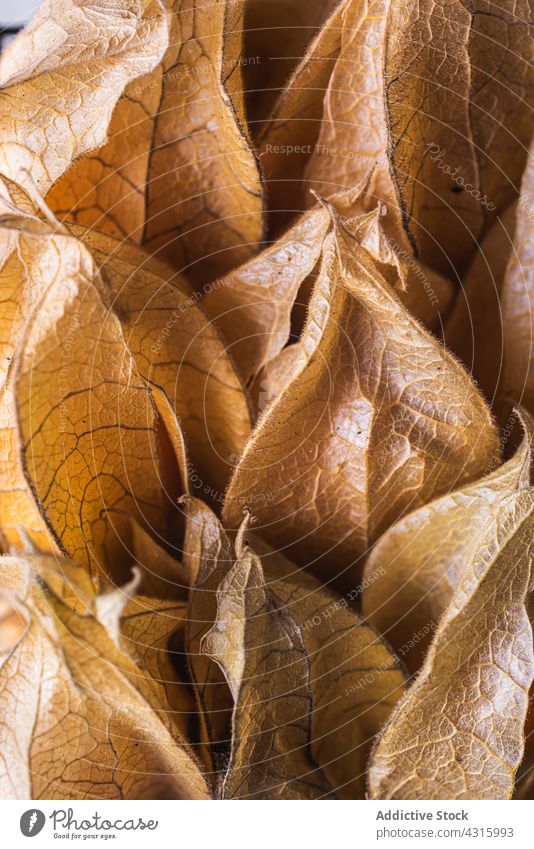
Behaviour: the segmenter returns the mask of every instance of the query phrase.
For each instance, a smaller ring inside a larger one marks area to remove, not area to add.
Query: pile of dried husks
[[[47,0],[0,58],[0,323],[2,363],[0,411],[0,796],[4,798],[502,799],[534,793],[534,733],[529,729],[528,704],[534,669],[531,574],[534,546],[533,462],[534,160],[529,148],[534,129],[533,2],[527,0],[152,0]]]

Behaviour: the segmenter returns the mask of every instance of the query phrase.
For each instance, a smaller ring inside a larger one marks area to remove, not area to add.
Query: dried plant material
[[[252,797],[257,786],[262,797],[314,798],[327,792],[317,768],[321,769],[336,794],[343,798],[364,798],[366,764],[371,742],[405,688],[405,678],[397,662],[372,629],[351,609],[346,598],[338,597],[307,577],[302,582],[298,570],[276,552],[264,551],[263,563],[253,550],[242,547],[243,526],[236,544],[237,559],[217,590],[217,618],[211,630],[201,640],[201,650],[222,665],[234,702],[230,764],[221,785],[222,797]],[[280,729],[275,717],[287,717],[287,724]]]
[[[250,388],[250,393],[258,418],[290,382],[300,368],[306,364],[306,353],[299,341],[287,346],[269,363],[260,371]]]
[[[240,75],[240,67],[226,55],[227,16],[236,4],[231,0],[166,0],[170,26],[167,49],[158,66],[148,75],[129,84],[112,117],[107,143],[91,157],[78,162],[53,190],[47,200],[58,215],[144,246],[149,251],[165,257],[201,287],[218,275],[249,258],[263,235],[262,186],[256,160],[227,88],[227,77]],[[229,31],[228,38],[234,40],[237,33]],[[235,90],[235,79],[229,89]]]
[[[184,505],[186,524],[184,544],[184,563],[189,570],[192,580],[192,591],[190,596],[186,632],[186,647],[191,676],[195,689],[199,712],[203,757],[211,773],[214,769],[219,769],[228,749],[232,698],[221,669],[211,658],[201,652],[201,641],[215,622],[217,611],[217,588],[230,569],[234,559],[231,543],[214,513],[199,499],[187,498]]]
[[[367,208],[373,208],[378,198],[387,205],[389,212],[386,224],[404,250],[411,254],[409,242],[403,231],[399,204],[389,159],[389,148],[392,143],[389,127],[386,46],[388,16],[395,4],[385,0],[376,0],[363,4],[352,0],[344,9],[342,14],[339,53],[333,66],[324,97],[322,116],[318,137],[306,168],[305,177],[307,184],[327,198],[361,181],[370,169],[374,169],[364,202]],[[334,121],[327,119],[332,115],[337,116]]]
[[[534,798],[534,771],[531,769],[527,775],[519,782],[516,798],[518,799],[533,800]]]
[[[164,709],[149,678],[141,679],[138,668],[116,648],[103,627],[88,608],[76,611],[70,605],[77,576],[64,561],[49,586],[30,585],[21,603],[28,617],[28,628],[0,670],[0,689],[5,718],[0,731],[0,743],[3,754],[0,770],[0,786],[3,799],[28,799],[209,798],[208,790],[201,772],[184,743],[173,738],[159,715]],[[18,705],[15,724],[12,705]],[[61,759],[56,756],[58,746],[62,753]],[[30,564],[39,570],[41,563]]]
[[[424,326],[433,331],[438,335],[443,335],[444,321],[448,315],[456,294],[454,285],[449,279],[425,266],[410,259],[407,271],[406,290],[398,292],[399,298],[407,308]]]
[[[23,467],[13,394],[16,369],[12,368],[12,363],[25,332],[29,313],[39,307],[39,300],[46,295],[53,300],[54,287],[61,291],[61,281],[72,273],[76,248],[69,247],[65,254],[71,259],[62,258],[63,240],[53,238],[51,234],[63,232],[58,226],[36,217],[33,205],[30,211],[16,211],[10,215],[4,214],[1,220],[8,237],[18,232],[17,241],[0,270],[0,288],[5,299],[5,308],[1,342],[5,385],[0,391],[2,395],[0,441],[0,449],[6,459],[6,473],[0,489],[0,521],[6,545],[21,547],[17,526],[21,525],[41,549],[58,550],[39,511],[39,506],[29,487]],[[54,381],[59,392],[68,390],[68,366],[73,357],[73,335],[78,323],[77,313],[73,313],[67,324],[64,340],[57,346],[60,352],[58,370]],[[187,488],[187,462],[180,426],[175,424],[171,437],[172,449],[179,458],[180,472],[177,478],[180,491],[168,493],[170,497],[181,495]],[[166,427],[171,431],[174,412],[168,409],[156,388],[155,399]],[[47,324],[40,313],[36,318],[40,326]],[[162,429],[156,423],[158,439]],[[140,252],[133,249],[138,261]],[[29,204],[28,196],[24,196],[25,203]],[[164,479],[165,470],[162,466],[161,472]],[[80,298],[79,310],[84,301]],[[46,333],[49,328],[41,327]],[[160,438],[158,448],[162,448]]]
[[[268,588],[282,609],[291,616],[300,633],[309,661],[312,699],[311,726],[311,752],[315,761],[325,774],[338,797],[347,799],[364,798],[366,769],[372,744],[407,685],[406,677],[397,659],[374,630],[350,607],[347,596],[338,596],[319,585],[306,585],[294,571],[292,576],[286,580],[269,582]]]
[[[243,72],[246,65],[244,61],[244,20],[247,4],[237,0],[226,0],[224,11],[224,18],[219,18],[223,23],[224,30],[221,43],[222,58],[221,63],[221,80],[228,95],[233,109],[235,110],[240,128],[246,135],[248,142],[252,140],[246,112]]]
[[[128,520],[113,511],[122,510],[163,531],[172,505],[166,503],[161,487],[155,429],[156,414],[151,397],[126,346],[118,319],[106,308],[95,285],[97,273],[90,255],[80,242],[70,237],[50,237],[56,255],[57,273],[29,322],[21,354],[16,389],[16,400],[24,468],[33,491],[58,546],[72,557],[88,564],[94,572],[111,572],[118,578],[127,560]]]
[[[534,246],[534,153],[531,149],[521,188],[521,192],[516,212],[516,223],[513,248],[510,252],[502,289],[502,327],[504,346],[504,363],[502,381],[502,390],[524,406],[534,415],[534,362],[533,351],[534,273],[532,269],[532,261]]]
[[[0,343],[0,387],[4,388],[9,382],[10,373],[13,369],[13,360],[25,328],[26,322],[29,314],[53,282],[58,273],[58,253],[52,241],[46,238],[37,239],[33,231],[38,227],[43,227],[45,235],[51,232],[51,226],[37,217],[35,208],[31,205],[30,210],[16,209],[14,214],[8,211],[2,213],[0,220],[2,231],[2,241],[6,249],[0,269],[0,290],[2,298],[2,313]],[[24,199],[30,203],[28,196],[24,194]]]
[[[156,392],[161,389],[180,419],[192,467],[185,470],[209,501],[221,498],[230,474],[234,457],[240,453],[251,428],[250,412],[243,388],[232,361],[216,329],[197,306],[199,299],[178,286],[172,285],[163,277],[128,261],[123,261],[114,250],[117,241],[94,233],[90,240],[92,254],[109,291],[110,306],[118,315],[127,345],[143,378]]]
[[[251,554],[245,554],[235,564],[222,582],[217,593],[217,621],[202,641],[201,650],[218,662],[223,670],[235,703],[230,762],[220,792],[221,798],[308,799],[330,797],[332,789],[310,755],[311,718],[308,709],[311,702],[310,670],[304,645],[290,615],[281,607],[277,608],[265,583],[260,561]]]
[[[22,548],[20,532],[21,526],[29,538],[44,551],[58,551],[57,546],[42,516],[24,472],[20,451],[20,442],[12,384],[0,390],[0,461],[2,472],[0,479],[0,539],[5,550]]]
[[[11,180],[4,178],[0,183],[0,298],[2,305],[0,325],[0,455],[2,470],[0,481],[0,536],[6,549],[21,546],[19,527],[43,550],[55,550],[55,544],[47,529],[25,477],[20,454],[20,446],[13,390],[13,375],[15,370],[16,356],[28,315],[55,278],[58,268],[57,253],[46,239],[37,240],[24,234],[23,230],[41,226],[37,217],[38,209],[27,193]],[[43,222],[49,231],[50,225]]]
[[[319,258],[324,237],[330,224],[327,210],[321,207],[302,215],[295,225],[258,256],[217,282],[201,303],[202,307],[219,327],[244,381],[258,373],[262,367],[279,353],[289,339],[291,311],[300,286],[313,270]]]
[[[184,667],[184,641],[187,607],[185,602],[178,603],[149,598],[141,595],[128,601],[122,613],[120,620],[119,640],[121,649],[138,665],[140,676],[148,678],[158,691],[172,727],[185,739],[190,738],[192,717],[194,716],[194,697],[191,684],[182,677],[177,670]]]
[[[511,797],[514,787],[514,775],[523,754],[523,729],[528,703],[528,690],[534,675],[532,632],[525,604],[531,581],[534,500],[530,477],[530,444],[527,450],[523,445],[522,488],[509,487],[509,494],[499,493],[499,507],[492,505],[491,513],[474,538],[471,551],[464,551],[464,567],[458,569],[451,601],[440,620],[435,636],[419,676],[387,724],[374,753],[369,770],[369,786],[373,798],[432,799],[505,799]]]
[[[7,261],[18,245],[18,226],[23,220],[25,227],[36,219],[43,205],[39,195],[34,191],[31,196],[16,182],[3,175],[0,175],[0,221],[2,228],[0,242],[0,268],[2,272]],[[5,275],[6,283],[1,277],[2,294],[9,293],[5,298],[8,315],[8,322],[2,321],[2,345],[6,344],[7,338],[5,327],[10,327],[12,316],[14,293],[9,291],[9,280],[13,280],[14,272],[13,267],[11,271]],[[4,364],[2,364],[2,379],[3,375]]]
[[[533,139],[532,3],[424,0],[47,0],[0,58],[0,797],[20,799],[506,799],[532,796],[534,659],[532,423],[532,163],[526,156]]]
[[[201,302],[201,306],[219,327],[242,377],[247,382],[275,359],[289,340],[292,314],[296,299],[306,297],[305,288],[319,259],[324,238],[331,222],[327,209],[322,205],[301,215],[295,224],[259,255],[230,274],[216,282]],[[378,244],[372,246],[382,262],[390,262],[397,270],[402,266],[406,290],[399,295],[412,313],[431,328],[439,326],[439,316],[446,313],[454,294],[454,289],[450,281],[429,269],[423,268],[406,255],[409,261],[402,262],[387,242],[378,240]],[[334,201],[339,211],[349,219],[361,210],[360,189],[356,189],[335,197]]]
[[[77,583],[72,587],[74,600],[73,608],[77,613],[81,604],[82,610],[89,609],[93,612],[98,620],[104,627],[116,646],[120,649],[120,621],[126,607],[137,592],[140,584],[140,575],[138,570],[133,569],[129,581],[125,584],[99,594],[95,582],[88,576],[86,571],[83,567],[76,576],[81,591],[76,599]],[[48,568],[46,575],[52,587],[58,582],[56,576],[50,581],[52,570]],[[83,591],[89,587],[89,592]]]
[[[0,562],[2,569],[2,579],[0,589],[0,667],[9,656],[26,631],[28,623],[24,610],[14,593],[14,589],[10,579],[10,560],[2,555]],[[8,575],[6,580],[6,570]]]
[[[508,261],[513,249],[513,235],[516,213],[514,204],[499,216],[483,240],[466,273],[452,311],[445,328],[445,340],[449,348],[457,354],[482,388],[490,403],[494,402],[502,379],[503,359],[503,318],[501,301],[503,282]]]
[[[407,254],[398,254],[385,237],[377,213],[359,217],[357,210],[365,189],[363,185],[357,191],[336,196],[333,200],[342,220],[347,222],[360,246],[364,247],[379,264],[384,275],[410,313],[430,329],[438,333],[443,330],[442,315],[446,314],[455,294],[453,285],[448,279],[418,263]],[[250,386],[250,393],[256,410],[261,414],[291,381],[308,360],[318,341],[320,329],[327,314],[326,304],[318,287],[314,288],[316,275],[310,275],[299,290],[299,307],[304,309],[310,318],[306,332],[302,332],[299,341],[288,345],[263,366]],[[323,259],[318,272],[323,275],[332,273],[333,250],[323,250]],[[309,295],[306,291],[308,285],[312,288]],[[305,298],[305,303],[300,302],[300,298]]]
[[[184,494],[188,493],[189,487],[189,463],[184,433],[174,407],[164,391],[157,386],[151,385],[151,394],[157,412],[155,424],[159,459],[160,457],[160,476],[162,488],[167,498],[174,503]]]
[[[350,588],[357,583],[355,562],[388,526],[406,512],[479,475],[498,450],[495,429],[485,403],[461,367],[408,314],[380,273],[379,265],[340,222],[334,235],[325,240],[332,257],[317,282],[318,317],[310,312],[309,336],[319,338],[307,363],[266,412],[246,448],[228,489],[225,508],[226,520],[237,525],[242,504],[253,506],[258,522],[257,532],[274,545],[287,547],[297,561]]]
[[[350,0],[340,2],[313,41],[278,98],[268,119],[261,127],[258,140],[261,164],[265,177],[269,201],[270,217],[275,229],[288,221],[294,211],[304,208],[307,183],[303,181],[306,167],[320,131],[324,97],[332,71],[340,50],[342,15]]]
[[[198,299],[191,285],[183,274],[176,270],[163,258],[149,254],[146,250],[126,240],[121,240],[96,229],[73,223],[69,223],[65,226],[67,231],[75,235],[94,252],[100,252],[111,263],[117,259],[143,272],[147,271],[159,277],[167,283],[185,294],[192,296],[194,300]]]
[[[198,575],[190,603],[187,647],[205,727],[206,740],[211,742],[216,764],[224,763],[230,740],[236,760],[223,784],[243,781],[244,789],[257,781],[252,776],[259,760],[260,784],[278,779],[285,759],[273,751],[264,764],[255,747],[269,751],[272,714],[291,716],[296,684],[301,676],[291,665],[301,661],[298,652],[295,660],[287,643],[288,663],[281,664],[275,650],[273,659],[265,658],[265,669],[248,676],[241,665],[262,663],[261,652],[272,648],[282,627],[306,658],[309,669],[310,715],[307,719],[311,758],[341,798],[364,798],[366,765],[372,741],[405,688],[405,677],[397,661],[378,636],[351,607],[346,597],[338,597],[252,535],[253,552],[242,548],[247,519],[239,532],[235,555],[229,539],[214,516],[197,501],[188,501],[190,538],[188,557],[198,564]],[[256,623],[256,614],[244,611],[257,590],[247,577],[245,589],[240,580],[251,564],[261,585],[267,613],[258,615],[267,622]],[[286,689],[275,695],[273,705],[265,705],[264,691],[268,692],[278,666],[285,668],[274,689],[287,677]],[[255,691],[257,701],[245,709],[236,688],[243,687],[245,704]],[[289,760],[297,768],[302,756],[289,750]],[[243,740],[240,729],[254,728],[250,740]],[[296,784],[294,794],[307,796],[310,790]],[[259,719],[253,723],[249,711],[257,711]],[[229,724],[233,697],[233,730]],[[258,637],[257,628],[265,630],[265,638]],[[223,796],[235,792],[222,787]],[[239,790],[238,796],[249,794],[247,789]],[[226,675],[222,679],[216,659]]]
[[[140,525],[133,520],[132,525],[132,547],[133,561],[140,574],[139,593],[146,596],[170,600],[186,601],[190,584],[190,576],[189,571],[182,561],[178,559],[181,552],[175,549],[171,553],[167,550],[168,540],[161,538],[155,539]]]
[[[305,7],[300,0],[249,0],[246,4],[244,58],[243,70],[247,89],[250,120],[253,131],[264,119],[280,92],[286,90],[287,81],[291,76],[292,70],[306,51],[308,45],[321,25],[328,29],[328,15],[340,0],[318,0]]]
[[[43,196],[79,156],[102,145],[105,141],[113,110],[127,83],[154,69],[167,47],[168,22],[156,0],[121,0],[116,4],[98,0],[89,5],[75,0],[45,0],[28,26],[9,47],[0,65],[0,135],[2,139],[0,158],[0,173],[25,184],[29,176]]]
[[[474,483],[457,490],[412,512],[389,529],[378,542],[366,563],[363,585],[362,610],[365,617],[392,645],[413,672],[417,671],[440,620],[460,586],[466,564],[475,562],[487,544],[487,533],[512,498],[523,499],[532,491],[531,468],[532,423],[527,419],[527,431],[519,448],[509,461]],[[519,429],[519,419],[512,417],[507,424],[506,434]]]
[[[528,0],[500,7],[498,16],[485,0],[477,0],[468,6],[457,0],[445,9],[435,4],[392,3],[388,21],[385,62],[393,171],[407,230],[421,259],[447,274],[451,265],[461,271],[498,212],[503,212],[516,197],[531,133],[531,113],[534,91],[531,60],[532,44],[532,9]]]
[[[493,400],[499,391],[534,412],[534,396],[532,372],[532,356],[533,338],[532,315],[534,301],[530,259],[534,240],[534,166],[530,155],[523,179],[518,203],[512,205],[494,225],[475,256],[464,283],[464,289],[447,324],[446,341],[471,369],[489,399]]]
[[[363,178],[357,182],[354,188],[330,196],[329,203],[360,245],[368,252],[379,265],[381,272],[409,311],[428,328],[436,331],[441,325],[441,317],[446,315],[456,293],[454,285],[451,280],[414,258],[402,245],[402,241],[391,234],[391,216],[385,204],[376,204],[370,188],[377,178],[378,165],[371,170],[363,171]],[[371,198],[372,211],[365,215],[360,214],[369,206]]]
[[[389,207],[388,227],[405,250],[410,245],[422,261],[446,274],[462,270],[495,216],[514,200],[531,135],[531,114],[534,83],[530,62],[532,38],[528,22],[533,14],[527,0],[494,15],[486,2],[475,2],[469,9],[459,0],[445,10],[429,2],[420,5],[382,0],[362,4],[352,0],[331,21],[333,28],[341,27],[337,56],[335,35],[331,34],[335,62],[321,74],[323,45],[328,36],[326,28],[315,42],[313,58],[319,60],[319,67],[312,70],[319,89],[307,111],[299,112],[299,89],[310,61],[307,56],[282,96],[262,143],[272,145],[266,173],[269,180],[280,180],[292,169],[299,180],[305,163],[304,185],[293,182],[292,208],[299,208],[306,199],[305,185],[328,197],[357,183],[372,164],[377,163],[368,194],[370,204],[382,199]],[[286,150],[297,145],[301,132],[311,144],[298,153],[301,162],[294,166]],[[311,133],[306,123],[313,119],[319,132]]]

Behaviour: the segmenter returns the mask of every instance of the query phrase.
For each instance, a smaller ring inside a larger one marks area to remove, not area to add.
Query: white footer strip
[[[370,847],[408,849],[445,849],[449,847],[495,847],[501,849],[531,849],[534,844],[534,802],[333,802],[264,802],[258,801],[224,802],[134,801],[41,801],[37,803],[14,801],[0,801],[1,832],[0,845],[7,847],[43,847],[68,845],[141,847],[203,849],[291,849],[298,846],[308,849],[342,849],[345,845],[364,849]]]

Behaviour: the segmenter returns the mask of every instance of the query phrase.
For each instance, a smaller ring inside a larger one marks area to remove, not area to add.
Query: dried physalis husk
[[[501,10],[499,17],[488,12],[486,2],[475,2],[469,9],[459,0],[452,2],[446,11],[432,3],[416,4],[394,0],[374,0],[366,4],[351,0],[339,4],[289,82],[261,136],[262,158],[274,210],[298,209],[310,202],[309,187],[328,197],[356,184],[376,162],[376,166],[368,192],[368,204],[380,199],[389,207],[388,229],[400,248],[450,277],[463,270],[498,213],[503,212],[515,198],[532,133],[531,118],[533,84],[531,27],[532,11],[527,0]]]
[[[458,532],[457,545],[464,546],[457,559],[453,555],[452,540],[445,545],[453,566],[451,599],[438,623],[430,648],[418,677],[387,723],[374,751],[369,770],[369,786],[372,799],[507,799],[513,794],[516,769],[522,760],[529,687],[534,676],[534,656],[532,634],[526,603],[531,583],[534,498],[531,451],[532,426],[529,421],[524,442],[499,478],[494,476],[479,485],[478,493],[458,493],[458,505],[464,500],[468,512],[485,510],[486,514],[466,546],[461,537],[466,534],[465,518],[454,516],[453,498],[429,505],[441,527]],[[431,530],[427,545],[433,545]]]
[[[366,563],[363,582],[362,611],[365,617],[392,645],[413,672],[417,671],[425,655],[436,628],[459,586],[467,563],[478,557],[487,544],[487,532],[512,498],[523,499],[532,491],[531,466],[532,423],[525,417],[525,432],[522,442],[510,460],[473,483],[456,490],[410,513],[394,525],[379,539]],[[509,431],[520,428],[520,420],[518,415],[509,422]]]
[[[224,770],[219,791],[223,798],[279,797],[318,798],[333,792],[341,798],[364,798],[366,765],[372,742],[406,687],[406,678],[396,658],[369,625],[353,609],[350,596],[338,596],[254,537],[249,548],[245,546],[246,520],[238,535],[235,554],[226,533],[206,507],[192,501],[188,506],[192,532],[188,555],[199,568],[191,599],[188,650],[208,742],[215,747],[215,765]],[[224,753],[230,749],[228,766]]]
[[[46,0],[39,7],[30,23],[2,53],[0,65],[0,134],[2,141],[0,156],[0,174],[26,183],[31,180],[43,197],[80,155],[105,144],[113,111],[126,86],[138,77],[150,72],[162,58],[169,42],[168,21],[161,5],[155,0],[124,0],[111,4],[103,0],[97,0],[89,5],[78,0]],[[79,184],[78,190],[85,194],[88,186]]]
[[[243,386],[226,343],[198,305],[198,299],[180,279],[168,279],[163,268],[153,267],[145,253],[136,250],[131,257],[120,250],[120,243],[114,238],[75,227],[74,232],[90,247],[92,256],[107,288],[110,307],[119,318],[126,344],[142,377],[151,388],[157,404],[161,390],[178,416],[187,446],[190,465],[186,472],[207,501],[216,502],[218,495],[222,498],[236,456],[240,454],[251,429],[251,415]]]
[[[144,246],[146,250],[164,257],[202,289],[206,283],[254,255],[263,232],[263,194],[259,169],[244,126],[239,55],[242,5],[232,0],[164,0],[169,14],[168,45],[157,66],[147,74],[126,86],[114,112],[105,144],[94,144],[95,154],[78,161],[46,198],[57,215]]]
[[[186,740],[181,737],[166,713],[170,706],[162,700],[162,690],[144,669],[122,651],[98,618],[93,589],[85,568],[68,561],[41,556],[3,561],[1,574],[8,577],[28,625],[0,669],[0,690],[5,709],[0,727],[0,784],[3,798],[20,799],[154,799],[210,798],[206,781]],[[39,584],[28,577],[30,570],[40,576]],[[143,662],[149,662],[149,655],[144,653]],[[17,705],[16,720],[12,705]]]
[[[366,247],[366,231],[377,232],[376,212],[347,223],[336,219],[335,232],[326,238],[322,267],[316,282],[302,344],[304,353],[291,379],[263,415],[238,464],[226,493],[225,517],[234,527],[240,523],[242,505],[251,506],[258,520],[257,532],[275,547],[285,546],[295,561],[348,589],[358,584],[361,568],[357,561],[386,528],[406,512],[482,474],[491,458],[499,453],[496,430],[484,400],[464,369],[405,309],[382,272],[392,277],[389,252],[382,263]]]
[[[14,379],[14,402],[16,407],[23,471],[28,485],[59,548],[90,567],[93,573],[109,573],[124,579],[130,562],[128,513],[164,533],[176,507],[162,485],[157,429],[158,415],[150,391],[140,375],[125,341],[119,320],[102,299],[103,289],[91,254],[80,241],[64,234],[44,237],[54,262],[55,275],[26,324]],[[37,274],[42,268],[37,261]]]

